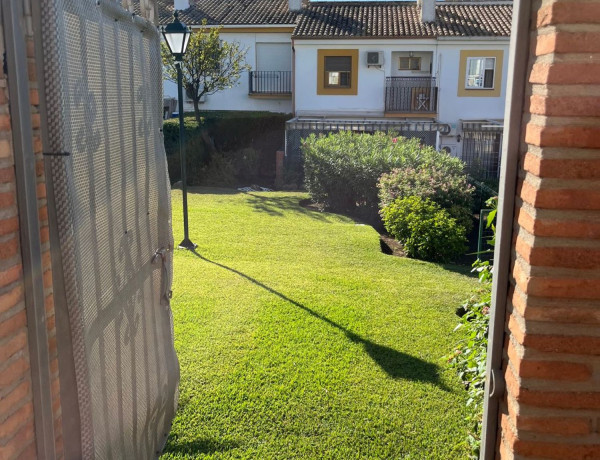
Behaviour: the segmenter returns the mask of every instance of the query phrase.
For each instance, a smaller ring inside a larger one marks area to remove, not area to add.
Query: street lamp
[[[184,146],[184,124],[183,93],[182,74],[181,63],[189,42],[190,36],[190,31],[185,24],[181,23],[178,18],[178,11],[174,11],[174,22],[160,28],[169,49],[175,60],[175,64],[177,71],[179,118],[180,129],[179,140],[181,167],[183,202],[184,232],[184,240],[179,244],[179,248],[193,250],[198,246],[189,240],[188,225],[187,191],[186,168],[186,162]]]

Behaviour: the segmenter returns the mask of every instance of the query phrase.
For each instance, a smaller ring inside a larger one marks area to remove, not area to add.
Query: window
[[[467,66],[465,88],[468,89],[494,89],[495,64],[496,60],[494,57],[469,57],[467,60]]]
[[[417,71],[421,70],[421,57],[399,57],[399,70],[408,70]]]
[[[317,56],[316,89],[318,95],[355,96],[358,94],[359,58],[359,49],[317,49]]]
[[[351,88],[352,56],[325,56],[325,81],[324,86],[327,88]]]

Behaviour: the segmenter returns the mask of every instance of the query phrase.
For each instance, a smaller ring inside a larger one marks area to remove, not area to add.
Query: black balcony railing
[[[385,100],[385,112],[391,112],[414,113],[437,113],[438,88],[434,77],[386,77]]]
[[[292,91],[292,71],[249,71],[249,94],[260,94],[283,95],[291,95]]]

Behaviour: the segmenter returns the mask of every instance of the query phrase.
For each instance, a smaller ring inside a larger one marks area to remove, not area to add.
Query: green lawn
[[[230,459],[442,459],[466,459],[466,395],[453,371],[446,368],[444,360],[458,338],[452,331],[457,321],[454,309],[469,293],[477,281],[442,266],[381,254],[377,232],[342,216],[311,211],[298,206],[305,193],[241,193],[207,189],[189,195],[190,237],[198,245],[197,254],[176,250],[174,262],[173,308],[176,346],[181,366],[180,404],[163,459],[201,458]],[[175,244],[182,240],[181,191],[173,191]]]

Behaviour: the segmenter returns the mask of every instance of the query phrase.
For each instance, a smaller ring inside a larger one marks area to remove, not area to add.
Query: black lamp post
[[[184,126],[183,91],[181,62],[188,46],[190,35],[190,31],[185,24],[181,23],[178,18],[178,11],[174,12],[174,21],[161,29],[163,35],[169,49],[175,60],[175,65],[177,69],[178,85],[178,97],[179,113],[180,133],[179,140],[181,167],[183,202],[184,232],[184,240],[179,244],[179,248],[193,250],[198,246],[189,240],[188,225],[187,191],[186,162],[184,144]]]

